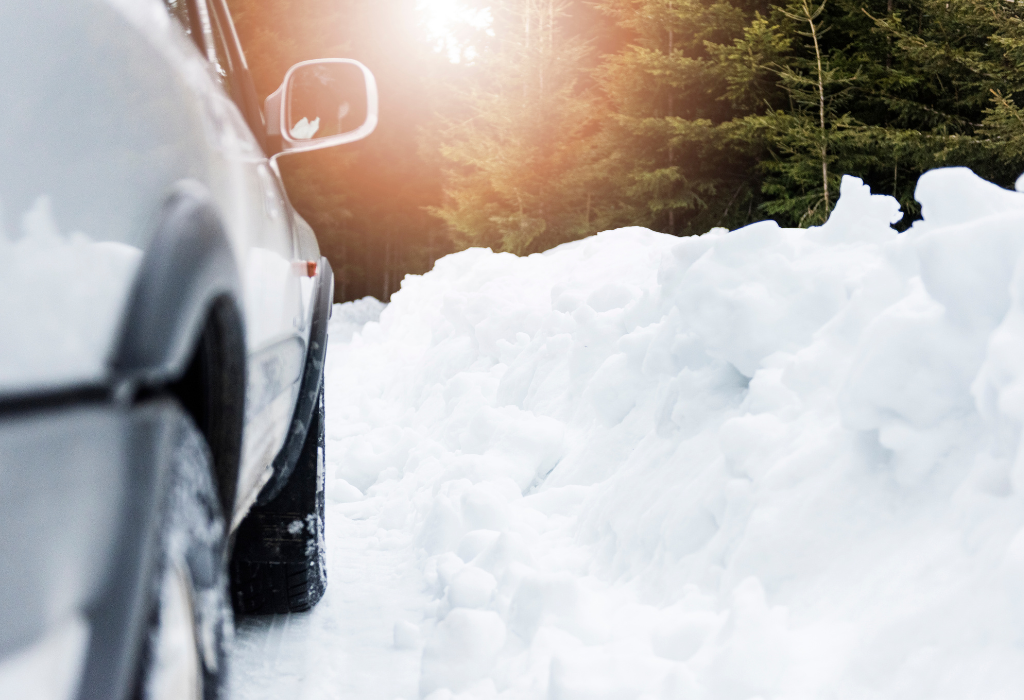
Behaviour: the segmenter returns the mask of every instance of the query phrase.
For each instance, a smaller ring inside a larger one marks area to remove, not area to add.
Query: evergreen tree
[[[919,173],[940,165],[965,165],[1002,185],[1010,185],[1024,166],[1024,9],[1012,0],[579,0],[464,0],[493,12],[491,31],[463,35],[464,61],[452,64],[435,52],[414,20],[416,0],[359,3],[352,0],[230,0],[260,93],[273,91],[291,62],[320,56],[352,55],[373,68],[381,85],[382,119],[377,135],[348,149],[290,157],[281,161],[293,201],[318,232],[322,247],[342,274],[338,290],[343,299],[371,293],[386,299],[404,272],[422,272],[447,249],[478,245],[525,254],[618,225],[644,225],[678,235],[701,233],[715,226],[736,227],[769,216],[786,225],[811,225],[822,222],[835,204],[840,176],[849,172],[901,201],[908,225],[917,210],[912,193]]]
[[[943,165],[968,165],[982,176],[1005,185],[1010,185],[1024,167],[1024,114],[1017,104],[1024,96],[1024,12],[1017,3],[1004,0],[915,0],[892,7],[886,15],[870,15],[878,30],[891,43],[893,55],[883,98],[888,109],[902,122],[912,124],[921,130],[924,147],[911,155],[916,171]]]
[[[941,165],[967,165],[997,182],[1009,184],[1024,165],[1024,113],[1016,106],[1022,98],[1024,45],[1019,6],[1002,0],[831,0],[818,5],[797,0],[775,3],[711,0],[602,0],[603,10],[634,34],[628,47],[607,59],[600,73],[602,86],[612,98],[619,134],[613,146],[626,169],[618,175],[623,200],[636,219],[674,233],[700,233],[713,225],[736,226],[768,215],[787,225],[810,225],[823,222],[835,201],[839,177],[847,172],[863,178],[877,191],[894,194],[909,213],[917,213],[912,190],[921,171]]]
[[[773,8],[793,25],[787,36],[760,18],[755,20],[756,32],[779,48],[772,62],[763,63],[760,68],[778,76],[777,84],[788,103],[788,109],[769,108],[765,114],[746,116],[742,121],[747,137],[765,145],[769,155],[760,163],[762,194],[767,196],[760,209],[767,214],[801,226],[821,224],[826,220],[836,200],[840,178],[844,172],[862,173],[880,165],[890,154],[884,147],[896,131],[865,124],[851,113],[849,108],[862,74],[860,67],[853,69],[841,54],[836,61],[824,52],[823,38],[830,28],[822,21],[828,0],[814,7],[808,0],[791,0],[786,8]],[[742,50],[746,40],[719,49],[723,58]],[[807,46],[806,55],[791,50],[798,42]]]
[[[590,52],[587,44],[567,32],[565,22],[569,6],[566,0],[505,0],[492,4],[493,37],[480,37],[474,64],[467,69],[469,79],[454,97],[457,103],[440,135],[439,151],[446,163],[444,203],[429,210],[445,222],[457,248],[476,245],[523,254],[606,229],[608,217],[601,195],[602,167],[597,146],[599,134],[599,102],[581,85],[582,67]]]
[[[755,168],[761,152],[730,122],[747,112],[764,110],[756,88],[768,79],[757,65],[741,85],[718,65],[724,60],[737,60],[738,74],[751,68],[743,57],[723,57],[717,50],[720,43],[742,36],[750,7],[722,0],[601,0],[600,9],[632,35],[629,44],[615,55],[608,56],[596,75],[613,106],[613,161],[621,167],[616,175],[623,211],[634,222],[674,234],[700,233],[713,226],[732,226],[746,221],[760,200]],[[744,50],[774,49],[759,45],[753,35]]]

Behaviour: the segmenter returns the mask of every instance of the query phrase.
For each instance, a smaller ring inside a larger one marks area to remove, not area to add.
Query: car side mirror
[[[298,63],[289,68],[282,85],[264,101],[268,136],[281,138],[281,149],[278,155],[316,150],[350,143],[363,139],[375,130],[378,120],[378,97],[376,81],[370,70],[360,62],[349,59],[317,59]]]

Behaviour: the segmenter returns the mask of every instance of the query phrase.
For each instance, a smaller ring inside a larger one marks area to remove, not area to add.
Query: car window
[[[187,34],[191,35],[190,11],[186,0],[165,0],[165,4],[170,13],[180,24]]]
[[[163,0],[170,14],[192,40],[201,52],[205,54],[202,27],[198,13],[193,5],[193,0]]]
[[[264,146],[265,125],[260,104],[227,8],[223,0],[210,0],[210,16],[214,26],[218,60],[228,71],[226,88],[245,118],[257,140]]]
[[[232,78],[232,65],[230,53],[225,42],[224,32],[216,12],[209,12],[214,49],[210,58],[212,64],[221,81],[222,86],[237,103],[238,99]]]
[[[219,0],[164,0],[167,9],[197,45],[212,67],[214,76],[225,91],[240,109],[254,135],[260,143],[264,146],[265,127],[261,109],[236,36],[226,6]]]

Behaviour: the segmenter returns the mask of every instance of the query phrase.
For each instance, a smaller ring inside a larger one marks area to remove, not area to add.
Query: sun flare
[[[487,29],[491,23],[490,8],[469,7],[463,0],[418,0],[417,9],[421,14],[422,21],[428,36],[435,43],[438,50],[446,52],[453,62],[458,62],[463,57],[469,58],[472,54],[472,47],[466,45],[458,36],[458,28],[467,26],[477,29]]]

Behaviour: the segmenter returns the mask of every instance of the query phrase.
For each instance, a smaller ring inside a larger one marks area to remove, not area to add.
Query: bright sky
[[[492,20],[489,8],[477,9],[467,7],[462,0],[418,0],[417,9],[422,15],[429,37],[434,41],[438,51],[445,51],[452,62],[459,62],[463,60],[471,60],[474,54],[472,46],[467,46],[457,38],[457,30],[460,25],[467,25],[479,29],[483,29],[489,26]]]

